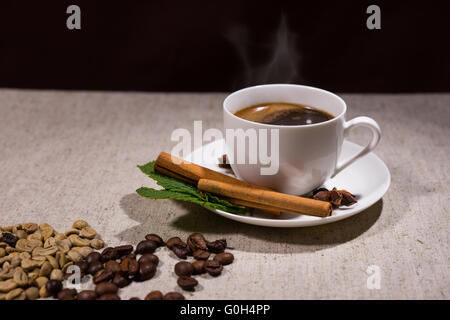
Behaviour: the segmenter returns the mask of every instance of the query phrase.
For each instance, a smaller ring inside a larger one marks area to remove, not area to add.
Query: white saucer
[[[278,217],[258,211],[250,211],[246,214],[240,215],[226,212],[219,210],[210,210],[220,215],[233,220],[255,225],[274,227],[300,227],[320,225],[333,222],[344,219],[361,212],[377,202],[385,193],[388,189],[391,182],[390,173],[384,162],[373,153],[370,153],[356,161],[333,178],[328,180],[324,185],[328,189],[335,187],[339,189],[345,189],[357,196],[358,202],[354,205],[350,207],[344,207],[334,210],[332,216],[324,218],[286,213],[283,213]],[[202,147],[196,150],[185,159],[219,172],[231,175],[229,170],[221,168],[214,164],[225,152],[224,140],[217,140]],[[340,160],[346,159],[359,151],[362,147],[354,143],[345,140],[343,144]],[[196,162],[194,159],[202,159],[202,151],[205,163]]]

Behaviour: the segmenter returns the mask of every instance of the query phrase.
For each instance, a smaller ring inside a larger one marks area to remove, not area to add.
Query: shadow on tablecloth
[[[361,236],[367,236],[366,233],[380,217],[383,207],[382,199],[364,211],[346,219],[332,223],[318,226],[298,228],[277,228],[263,227],[245,224],[227,219],[197,205],[185,202],[170,200],[154,200],[143,198],[136,194],[128,194],[121,199],[120,206],[128,216],[140,224],[121,232],[118,236],[122,241],[134,243],[140,240],[148,233],[158,233],[165,239],[176,235],[184,239],[192,232],[202,232],[209,241],[221,238],[226,238],[230,246],[238,250],[253,252],[276,253],[287,253],[310,252],[328,248],[345,243]],[[377,228],[374,232],[378,232],[381,228]]]

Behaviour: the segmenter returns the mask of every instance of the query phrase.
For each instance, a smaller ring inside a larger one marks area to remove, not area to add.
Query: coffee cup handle
[[[374,149],[377,145],[381,137],[381,130],[377,122],[371,118],[365,116],[361,116],[353,119],[344,123],[344,134],[353,128],[362,126],[371,129],[372,134],[372,138],[370,142],[359,152],[348,160],[342,162],[337,164],[336,168],[332,176],[333,178],[337,174],[355,161],[359,158],[365,155]]]

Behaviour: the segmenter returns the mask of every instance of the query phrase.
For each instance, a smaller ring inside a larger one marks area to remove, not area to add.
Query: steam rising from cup
[[[264,44],[256,43],[252,40],[249,34],[248,29],[243,26],[236,26],[229,30],[226,36],[228,40],[232,43],[243,65],[243,70],[241,74],[237,76],[237,80],[233,85],[235,88],[261,84],[274,83],[299,83],[302,79],[299,72],[301,61],[300,55],[297,51],[297,36],[289,30],[286,18],[282,16],[276,33],[267,35],[267,43]],[[257,65],[251,60],[250,46],[256,46],[263,50],[269,50],[269,59],[261,64]]]

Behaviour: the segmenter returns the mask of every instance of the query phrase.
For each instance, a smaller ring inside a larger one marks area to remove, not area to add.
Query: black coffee
[[[291,126],[298,125],[305,125],[319,123],[332,119],[334,116],[324,111],[307,105],[288,103],[266,103],[264,104],[254,105],[240,110],[235,113],[236,116],[251,121],[267,124]]]

